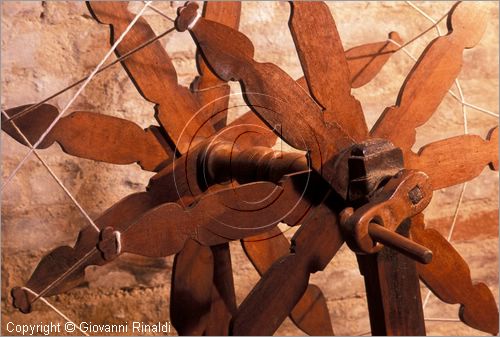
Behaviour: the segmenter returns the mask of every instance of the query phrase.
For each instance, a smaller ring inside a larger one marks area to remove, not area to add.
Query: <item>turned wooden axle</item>
[[[209,146],[207,150],[202,152],[200,158],[200,165],[204,165],[200,171],[202,174],[201,180],[207,185],[226,182],[230,180],[235,180],[241,183],[246,183],[254,181],[269,181],[277,183],[284,175],[296,172],[309,170],[308,161],[306,155],[302,153],[296,153],[277,151],[270,148],[262,147],[256,147],[240,150],[232,143],[226,142],[220,142]]]

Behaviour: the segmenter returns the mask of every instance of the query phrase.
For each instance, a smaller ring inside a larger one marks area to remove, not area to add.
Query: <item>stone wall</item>
[[[89,73],[109,49],[109,29],[91,19],[84,2],[2,2],[2,59],[2,109],[38,101]],[[32,155],[2,193],[2,334],[8,334],[4,325],[10,321],[17,323],[63,321],[41,302],[35,304],[33,313],[26,315],[12,310],[9,289],[26,281],[42,256],[55,247],[73,243],[79,229],[87,225],[86,220],[36,158]],[[173,258],[150,259],[127,255],[101,268],[87,268],[85,284],[63,295],[50,298],[51,302],[75,321],[114,322],[137,320],[156,322],[169,320],[170,278]],[[473,279],[485,281],[497,297],[498,289],[498,173],[487,170],[467,185],[452,242],[470,265]],[[67,156],[55,145],[39,153],[87,212],[94,218],[125,195],[143,190],[152,174],[141,171],[138,165],[116,166]],[[390,31],[397,31],[406,42],[432,25],[427,19],[403,2],[330,2],[330,6],[346,49],[360,44],[384,40]],[[353,254],[345,247],[323,273],[312,275],[312,281],[321,287],[327,298],[336,334],[359,334],[369,331],[363,283]],[[290,5],[280,2],[244,2],[240,29],[254,41],[257,60],[276,63],[295,78],[301,76],[301,69],[287,25]],[[96,77],[68,110],[87,110],[128,119],[144,127],[156,123],[153,117],[153,106],[139,95],[121,67],[117,65]],[[466,101],[498,113],[498,44],[498,2],[486,3],[490,16],[487,31],[478,46],[465,52],[463,71],[459,77]],[[414,61],[400,50],[372,82],[354,92],[361,103],[371,126],[385,107],[394,104],[399,89]],[[416,148],[429,142],[463,133],[462,106],[449,95],[428,123],[418,129]],[[195,47],[188,33],[173,32],[161,40],[174,61],[181,84],[188,85],[196,74],[194,59]],[[436,192],[426,214],[429,224],[447,236],[461,188],[456,186]],[[240,303],[258,279],[258,275],[244,255],[239,244],[234,242],[231,247],[237,297]],[[28,151],[2,132],[2,176],[4,182]],[[469,108],[467,112],[469,133],[483,135],[498,122],[495,118]],[[428,321],[428,334],[479,334],[460,323]],[[442,304],[432,295],[425,311],[426,317],[457,317],[458,306]],[[437,20],[452,6],[450,2],[423,2],[417,4]],[[417,57],[437,34],[432,30],[408,46],[408,51]],[[152,11],[147,11],[145,17],[158,34],[171,27],[171,23]],[[159,8],[173,18],[180,1],[154,3]],[[50,101],[61,109],[76,90],[72,90]],[[282,334],[301,334],[288,319],[277,333]],[[242,109],[231,108],[230,119],[234,118]],[[132,3],[131,10],[138,11],[141,3]],[[239,99],[233,99],[231,106],[238,105]],[[439,25],[443,33],[447,29],[443,23]],[[238,92],[238,85],[232,85],[233,92]],[[424,297],[428,290],[421,288]]]

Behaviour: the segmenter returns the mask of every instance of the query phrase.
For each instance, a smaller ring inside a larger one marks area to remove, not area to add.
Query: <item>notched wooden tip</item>
[[[14,287],[11,291],[12,301],[13,299],[13,305],[15,308],[20,310],[21,312],[25,314],[30,313],[32,309],[31,304],[29,298],[28,292],[20,287]]]
[[[464,48],[472,48],[478,43],[483,35],[487,25],[487,12],[484,4],[474,1],[464,1],[462,2],[458,2],[452,9],[447,22],[448,29],[454,33],[452,34],[458,34],[463,41]]]
[[[473,293],[475,297],[475,301],[471,301],[468,305],[462,305],[459,310],[459,316],[462,321],[473,328],[486,332],[493,335],[498,335],[499,329],[498,309],[495,299],[487,285],[483,283],[477,283],[470,289],[470,293]]]
[[[401,45],[403,44],[403,41],[399,34],[395,31],[393,31],[388,34],[388,38],[396,42]],[[393,48],[396,49],[398,48]]]
[[[487,136],[487,138],[492,144],[496,146],[495,157],[494,159],[489,165],[492,170],[498,171],[499,170],[498,163],[499,165],[498,154],[498,126],[490,130]]]
[[[186,4],[178,9],[178,16],[175,21],[175,26],[178,31],[182,32],[188,29],[190,24],[193,22],[198,14],[198,10],[199,6],[193,2],[187,2]]]
[[[432,262],[428,264],[417,264],[417,268],[420,278],[433,293],[443,302],[451,304],[460,304],[459,317],[464,323],[471,327],[494,335],[498,334],[499,316],[495,298],[487,286],[483,283],[474,283],[471,277],[471,272],[466,262],[449,242],[435,229],[425,228],[424,215],[420,214],[412,218],[411,237],[416,242],[425,245],[434,252],[434,257]]]

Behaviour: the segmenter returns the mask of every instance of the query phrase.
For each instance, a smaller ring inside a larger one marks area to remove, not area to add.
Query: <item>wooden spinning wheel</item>
[[[471,327],[492,334],[498,333],[498,308],[491,291],[482,283],[473,283],[467,264],[450,243],[433,229],[426,229],[422,213],[432,198],[433,191],[465,182],[479,175],[485,166],[498,171],[498,127],[493,128],[485,138],[468,134],[431,143],[414,153],[415,130],[430,118],[460,72],[463,52],[478,43],[485,28],[485,12],[475,3],[456,3],[448,18],[449,34],[431,42],[407,77],[395,106],[387,108],[369,132],[360,103],[351,94],[351,88],[367,84],[379,71],[397,47],[384,41],[344,51],[328,6],[318,2],[291,3],[290,29],[305,77],[295,81],[275,64],[255,62],[252,42],[238,29],[240,3],[206,3],[202,14],[195,2],[180,8],[174,27],[180,32],[188,30],[198,47],[197,61],[200,74],[189,90],[179,85],[170,57],[157,41],[137,50],[146,41],[153,41],[156,35],[142,18],[133,26],[134,18],[124,3],[95,2],[87,4],[95,20],[112,27],[112,44],[125,34],[115,51],[140,94],[155,105],[159,125],[143,130],[130,121],[81,110],[61,118],[58,108],[46,103],[8,109],[2,117],[2,129],[22,144],[44,149],[56,142],[70,155],[116,164],[138,163],[143,170],[155,172],[146,191],[126,197],[81,231],[74,247],[58,247],[42,259],[25,286],[12,289],[13,305],[24,313],[31,312],[31,304],[40,298],[64,292],[82,283],[86,266],[103,265],[126,252],[154,258],[176,254],[172,278],[171,319],[179,334],[273,334],[287,316],[307,334],[333,334],[325,298],[319,288],[309,283],[310,274],[324,269],[345,241],[357,255],[359,267],[365,279],[372,334],[425,335],[419,278],[445,303],[461,303],[460,319]],[[249,258],[262,278],[240,306],[236,306],[228,242],[240,239]],[[226,126],[229,87],[227,81],[239,81],[250,111]],[[308,155],[272,150],[277,136]],[[300,226],[293,239],[291,248],[276,224]]]

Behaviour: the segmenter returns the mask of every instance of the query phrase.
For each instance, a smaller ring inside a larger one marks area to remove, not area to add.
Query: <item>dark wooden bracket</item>
[[[356,254],[360,271],[364,277],[372,335],[425,335],[425,326],[416,263],[413,259],[386,245],[379,252],[372,254]],[[363,201],[377,199],[381,186],[403,169],[403,155],[401,150],[395,147],[389,141],[373,139],[367,142],[354,146],[348,161],[349,181],[349,196],[354,204]],[[395,234],[408,238],[411,223],[405,219],[395,230]],[[373,227],[380,227],[374,223]]]

